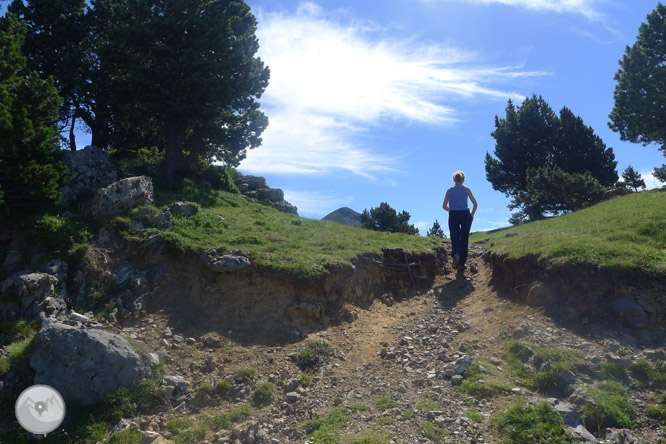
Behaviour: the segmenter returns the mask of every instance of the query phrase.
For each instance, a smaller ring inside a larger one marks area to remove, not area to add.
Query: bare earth
[[[517,338],[525,343],[554,347],[576,352],[584,362],[596,358],[606,361],[608,353],[630,359],[642,350],[623,345],[623,333],[611,322],[601,319],[582,325],[567,325],[566,320],[553,320],[539,310],[513,301],[510,289],[496,288],[492,281],[492,270],[481,258],[482,246],[474,245],[465,272],[443,268],[430,292],[388,306],[376,299],[367,310],[353,307],[358,319],[298,338],[290,342],[252,341],[234,334],[218,335],[220,344],[206,347],[203,336],[207,330],[194,319],[178,319],[177,314],[153,313],[133,328],[121,329],[123,335],[133,337],[148,350],[161,353],[168,357],[168,374],[181,375],[191,383],[187,399],[169,404],[150,415],[130,419],[143,431],[154,430],[168,439],[174,437],[165,425],[177,415],[197,421],[208,419],[208,431],[203,443],[304,443],[309,439],[304,427],[307,421],[324,416],[335,408],[346,407],[350,418],[337,432],[344,442],[431,443],[497,443],[496,431],[490,419],[495,412],[512,404],[520,397],[547,399],[547,395],[529,391],[508,369],[503,357],[508,339]],[[451,373],[466,354],[483,368],[483,382],[501,385],[508,390],[485,399],[476,399],[453,387]],[[330,363],[310,377],[310,384],[305,387],[298,385],[302,372],[290,358],[312,340],[325,340],[336,352]],[[209,420],[251,401],[251,392],[264,380],[277,385],[276,399],[268,406],[254,407],[250,416],[225,428]],[[636,430],[648,443],[656,442],[665,432],[658,422],[645,417],[644,410],[654,395],[649,388],[631,389],[631,401],[637,413]],[[235,384],[233,399],[225,399],[214,392],[195,389],[203,382],[215,383],[230,378],[241,366],[257,369],[257,378],[253,383]],[[573,370],[577,378],[570,391],[596,382],[587,374]],[[172,335],[164,333],[168,326]]]

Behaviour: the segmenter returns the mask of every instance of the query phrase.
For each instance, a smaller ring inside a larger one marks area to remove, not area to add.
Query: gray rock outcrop
[[[37,347],[30,359],[30,365],[36,372],[34,383],[50,385],[60,391],[65,399],[77,401],[85,405],[90,405],[102,400],[104,396],[122,387],[129,387],[150,375],[150,368],[146,361],[136,353],[129,343],[120,336],[102,330],[92,329],[80,329],[60,323],[54,322],[41,329],[38,336]]]
[[[65,162],[72,172],[72,176],[61,189],[63,196],[61,206],[69,205],[79,197],[92,194],[99,189],[109,185],[117,180],[117,174],[110,161],[106,152],[94,146],[87,146],[83,149],[72,152],[68,150],[65,154]]]
[[[252,265],[251,261],[246,257],[241,255],[228,253],[219,252],[215,250],[211,250],[201,256],[201,259],[208,268],[217,272],[228,272],[240,270],[248,267]]]
[[[297,207],[284,200],[284,193],[282,189],[268,187],[264,177],[247,175],[242,175],[234,179],[234,182],[243,195],[251,199],[260,199],[279,211],[291,214],[297,215]]]
[[[178,202],[171,205],[170,209],[171,213],[179,215],[183,217],[188,218],[192,216],[197,213],[199,208],[196,204],[189,202]]]
[[[94,219],[114,216],[122,213],[135,207],[152,203],[153,199],[153,186],[152,179],[147,176],[136,176],[123,179],[97,191],[92,200],[88,202],[83,211],[84,215],[94,218]]]
[[[67,308],[63,293],[56,295],[57,276],[45,273],[19,272],[6,279],[0,287],[0,294],[5,295],[12,295],[15,303],[0,305],[0,316],[7,318],[14,318],[18,316],[26,317],[40,321],[49,317],[54,318],[65,314]]]

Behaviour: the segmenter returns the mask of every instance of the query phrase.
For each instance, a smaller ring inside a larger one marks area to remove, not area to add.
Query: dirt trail
[[[574,350],[588,360],[623,350],[622,338],[627,335],[604,324],[569,326],[544,314],[542,310],[511,300],[511,290],[496,287],[493,281],[493,269],[482,260],[483,246],[474,244],[471,248],[467,271],[461,272],[445,267],[437,277],[431,291],[389,306],[376,299],[367,309],[353,308],[355,320],[312,333],[302,340],[280,345],[250,345],[222,335],[214,348],[199,337],[188,339],[194,330],[189,331],[165,313],[153,313],[137,328],[124,330],[133,333],[151,349],[158,350],[168,356],[170,372],[185,376],[195,387],[202,382],[214,383],[230,378],[239,367],[251,367],[257,369],[258,381],[273,381],[278,387],[276,400],[270,406],[254,409],[250,419],[227,428],[210,427],[205,443],[303,443],[308,439],[303,425],[309,420],[322,417],[337,407],[346,407],[350,418],[336,431],[349,442],[367,435],[388,443],[470,443],[495,442],[495,431],[489,419],[496,411],[512,403],[520,396],[547,397],[516,385],[516,379],[507,369],[503,354],[507,340],[517,338],[528,343]],[[188,415],[192,418],[209,417],[224,414],[238,404],[248,402],[254,385],[238,387],[234,400],[221,400],[215,396],[191,396],[178,410],[165,411],[136,419],[142,428],[151,423],[154,429],[169,437],[164,425],[175,415]],[[468,397],[453,386],[451,376],[465,355],[484,365],[485,379],[515,390],[489,399]],[[311,383],[305,387],[298,384],[301,372],[289,357],[301,351],[311,340],[323,340],[332,345],[336,353],[329,366],[310,377]],[[644,419],[645,395],[637,392],[630,397],[637,411],[639,432],[651,443],[664,434],[661,426]],[[594,382],[587,374],[576,374],[576,384],[590,384]],[[163,335],[169,325],[173,335],[182,335],[184,340],[177,343]],[[388,397],[392,402],[379,402]]]

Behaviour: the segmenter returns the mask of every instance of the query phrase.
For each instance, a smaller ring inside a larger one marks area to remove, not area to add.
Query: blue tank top
[[[468,196],[465,187],[461,186],[462,187],[453,187],[449,188],[448,192],[449,196],[449,206],[450,210],[459,211],[468,209]]]

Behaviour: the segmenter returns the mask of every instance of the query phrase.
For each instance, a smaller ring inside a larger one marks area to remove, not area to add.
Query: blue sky
[[[654,187],[658,184],[648,174],[666,161],[656,147],[625,143],[606,126],[613,104],[614,76],[626,45],[634,44],[640,24],[657,5],[657,1],[573,0],[468,0],[296,1],[248,0],[259,23],[260,55],[271,69],[271,83],[262,98],[262,108],[271,120],[261,147],[251,151],[240,167],[242,173],[264,175],[271,186],[284,189],[288,200],[297,205],[301,216],[319,218],[344,205],[359,211],[387,202],[398,211],[407,210],[423,235],[437,218],[444,226],[448,217],[441,207],[445,190],[452,185],[451,174],[461,168],[467,175],[466,185],[472,189],[480,205],[472,230],[484,230],[508,225],[508,200],[485,180],[484,155],[494,150],[494,115],[504,116],[507,99],[519,100],[534,93],[542,95],[557,113],[565,105],[582,118],[615,151],[619,174],[630,164]]]
[[[666,161],[656,147],[621,142],[618,135],[607,128],[608,116],[613,106],[614,77],[626,45],[633,45],[640,25],[658,2],[639,0],[399,0],[329,1],[247,0],[258,20],[259,55],[271,69],[271,82],[260,102],[270,121],[260,148],[250,151],[239,168],[244,174],[265,175],[270,186],[284,189],[287,200],[298,206],[301,217],[319,218],[344,205],[360,212],[386,201],[398,211],[407,210],[423,235],[436,219],[446,227],[447,214],[440,208],[446,188],[452,185],[451,174],[461,168],[467,175],[466,185],[473,190],[479,205],[472,231],[508,226],[508,200],[485,180],[484,153],[494,150],[494,115],[504,116],[507,98],[519,103],[525,96],[542,95],[557,113],[565,105],[582,118],[615,151],[619,174],[631,163],[651,187],[659,185],[649,174]],[[76,137],[81,146],[90,140],[82,133]]]

